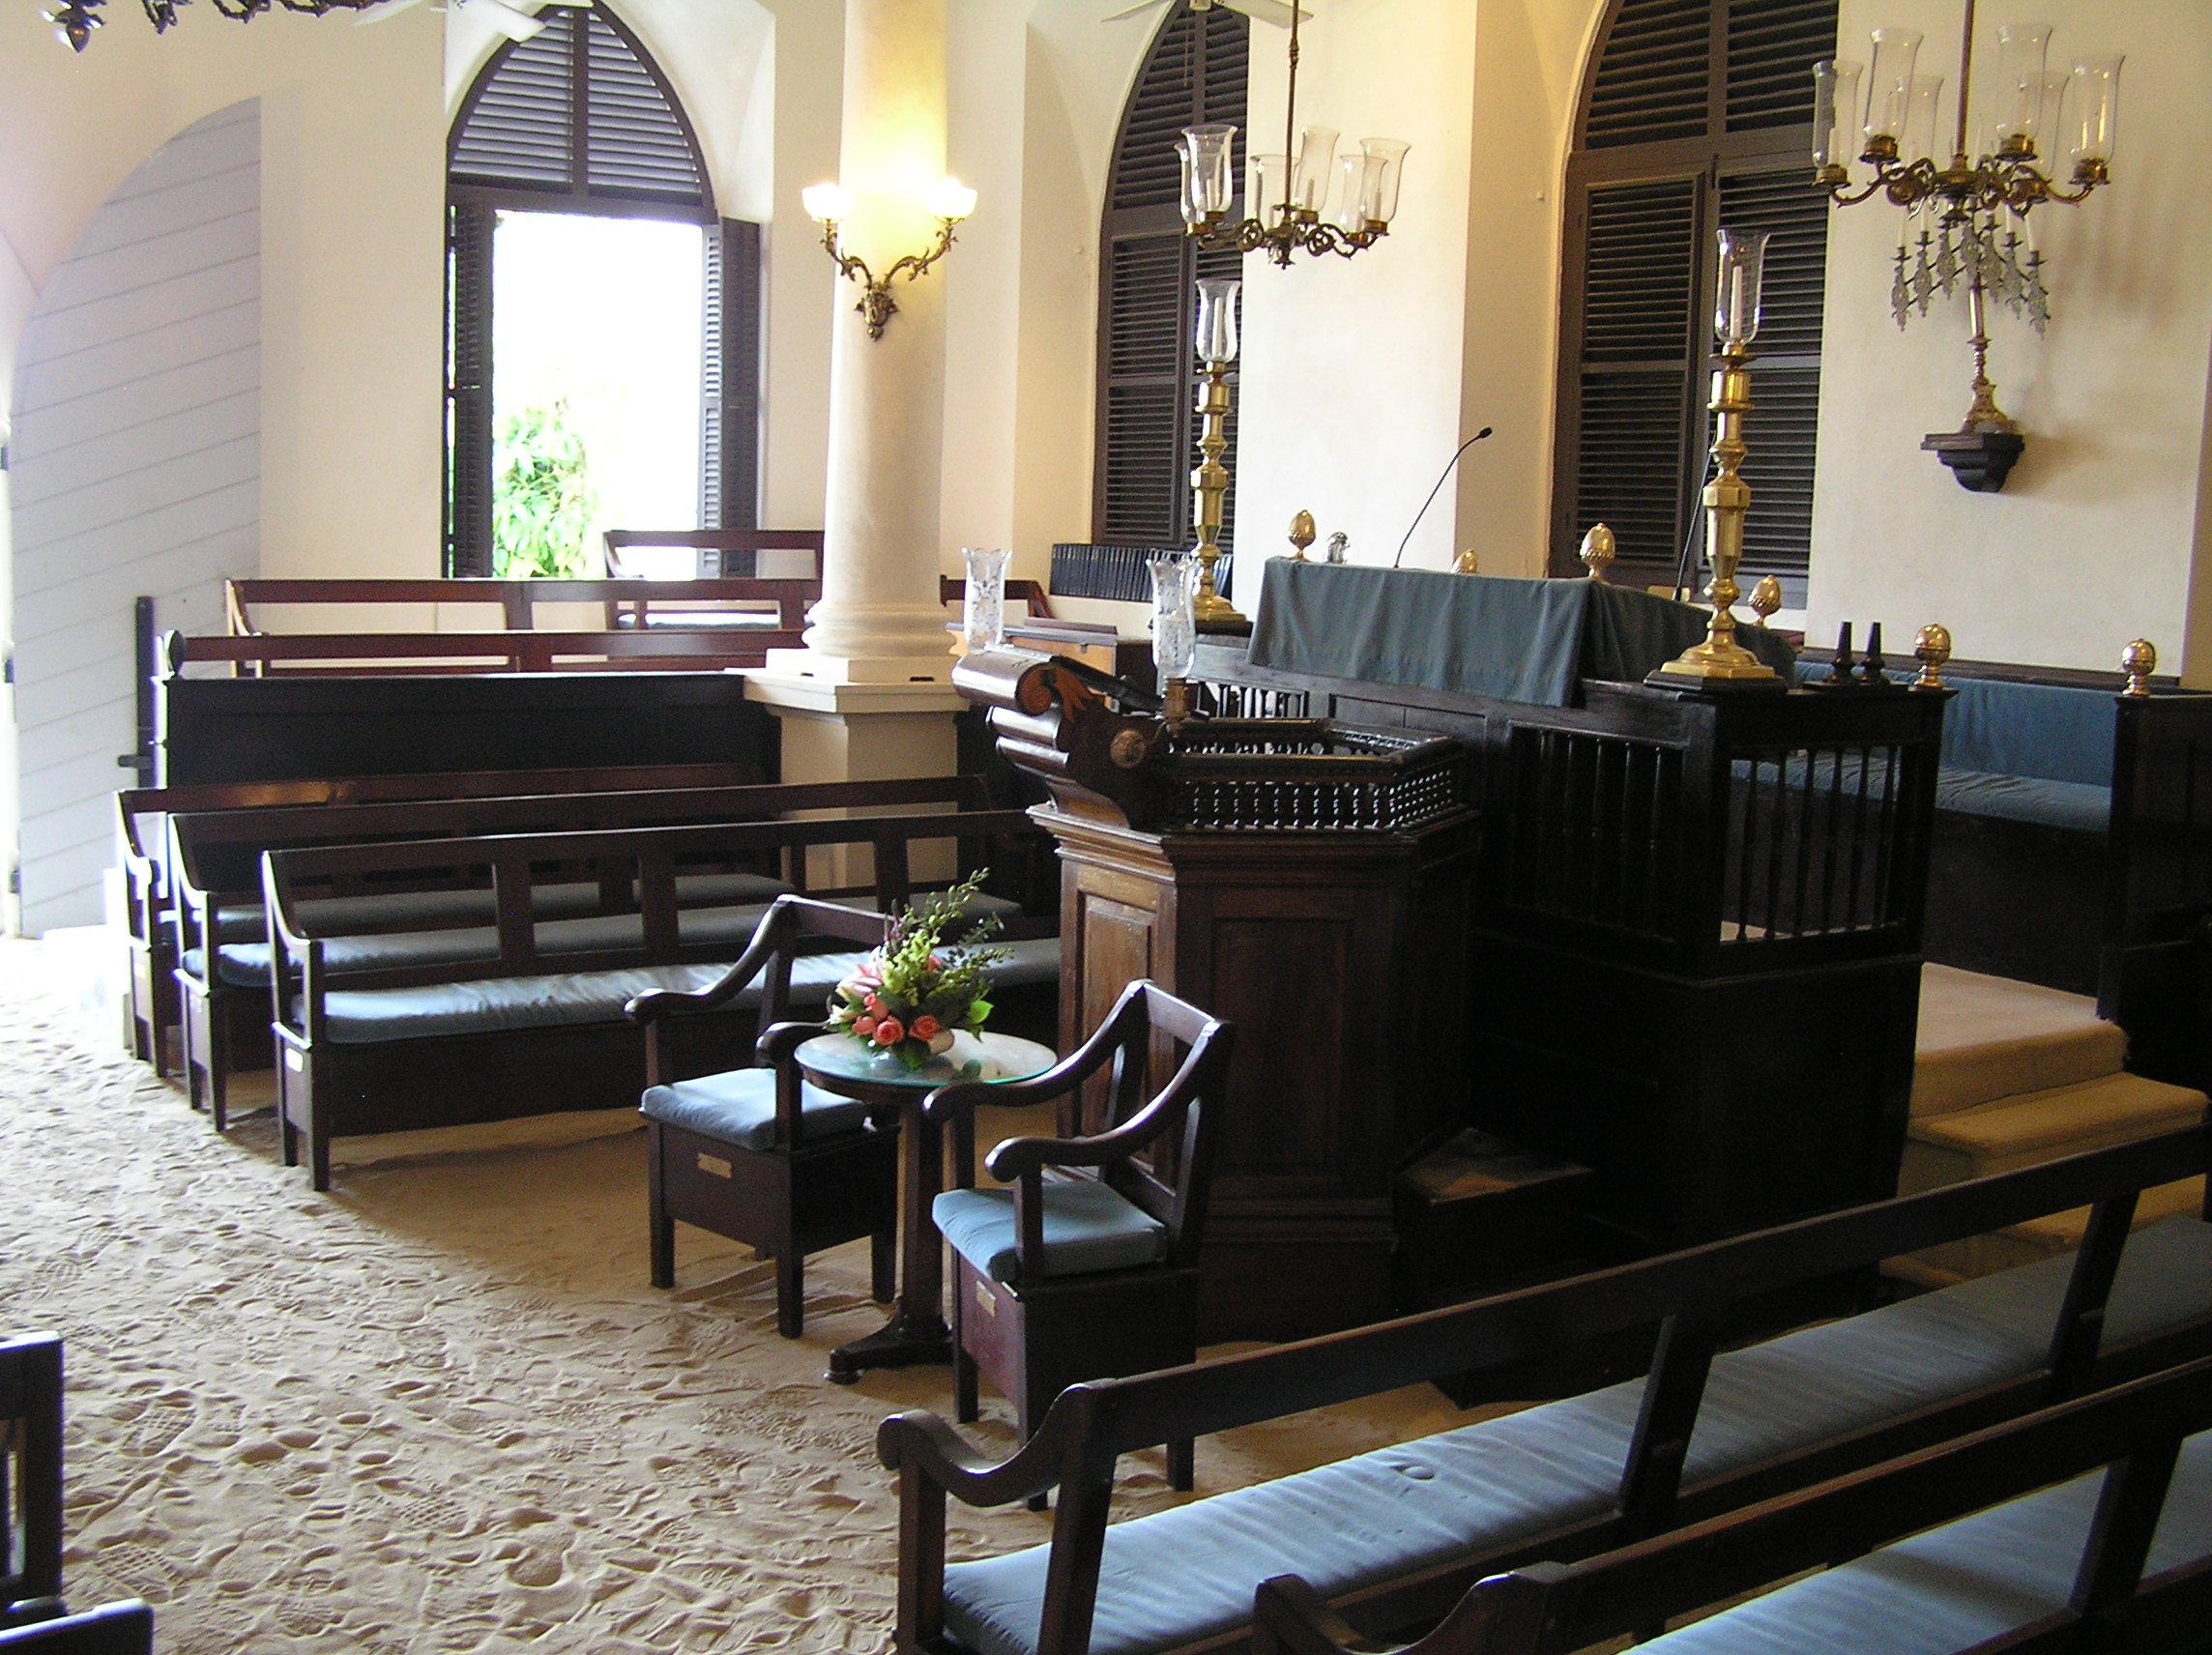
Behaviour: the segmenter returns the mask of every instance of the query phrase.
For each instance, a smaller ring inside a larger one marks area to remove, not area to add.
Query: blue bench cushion
[[[1853,1655],[1877,1647],[1886,1655],[1952,1655],[2066,1610],[2105,1472],[2098,1471],[1936,1528],[1682,1628],[1640,1647],[1669,1655]],[[2212,1434],[2202,1434],[2183,1444],[2146,1568],[2146,1578],[2212,1556]]]
[[[2037,777],[1944,768],[1938,770],[1936,803],[1939,810],[2043,825],[2077,832],[2101,836],[2108,830],[2110,811],[2110,784],[2097,786]]]
[[[647,1118],[746,1149],[765,1150],[774,1147],[776,1133],[774,1070],[747,1067],[647,1089],[641,1099],[640,1111]],[[810,1138],[858,1129],[867,1120],[868,1105],[822,1090],[809,1083],[801,1082],[800,1106],[805,1132]]]
[[[1276,1574],[1298,1573],[1326,1596],[1500,1548],[1606,1512],[1615,1499],[1644,1388],[1640,1379],[1111,1525],[1104,1542],[1091,1655],[1145,1655],[1248,1625],[1256,1583]],[[1717,1357],[1693,1437],[1685,1478],[1693,1484],[2040,1368],[2074,1260],[2061,1256]],[[2109,1303],[2107,1340],[2123,1343],[2212,1314],[2212,1225],[2175,1218],[2132,1236]],[[946,1626],[963,1646],[985,1655],[1028,1655],[1036,1648],[1048,1551],[1042,1546],[946,1569]]]
[[[1049,1181],[1043,1185],[1043,1274],[1057,1277],[1129,1268],[1159,1262],[1166,1249],[1166,1226],[1103,1183],[1090,1177]],[[1008,1284],[1019,1281],[1014,1192],[1009,1188],[946,1190],[935,1198],[932,1213],[938,1229],[952,1248],[986,1277]]]
[[[623,1022],[627,1000],[655,990],[699,991],[718,981],[729,968],[725,963],[639,967],[588,973],[489,978],[412,987],[329,990],[324,994],[324,1037],[340,1044],[359,1044],[524,1028]],[[794,1014],[809,1019],[825,1013],[830,990],[867,957],[864,950],[805,955],[794,962],[790,995]],[[1060,968],[1059,940],[1049,937],[1007,944],[1011,958],[990,972],[995,987],[1058,982]],[[758,983],[741,990],[730,1004],[739,1009],[758,1007]],[[305,1015],[295,1002],[294,1018]]]

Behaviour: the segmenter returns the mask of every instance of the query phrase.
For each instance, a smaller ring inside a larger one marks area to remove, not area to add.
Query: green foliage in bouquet
[[[976,917],[955,938],[946,933],[964,919],[967,901],[977,893],[988,870],[982,870],[942,893],[922,896],[888,921],[884,944],[831,993],[829,1010],[832,1031],[844,1032],[914,1068],[950,1048],[955,1031],[981,1031],[992,1008],[984,995],[987,967],[1008,957],[1005,949],[979,945],[1000,927],[996,914]]]

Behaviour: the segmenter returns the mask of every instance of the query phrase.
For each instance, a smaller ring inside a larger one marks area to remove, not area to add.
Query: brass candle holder
[[[1748,345],[1756,334],[1766,232],[1735,232],[1720,230],[1719,290],[1716,308],[1716,332],[1724,340],[1708,407],[1717,421],[1711,451],[1716,474],[1702,492],[1707,526],[1707,556],[1713,576],[1705,591],[1713,608],[1705,639],[1649,675],[1646,682],[1662,687],[1722,689],[1778,689],[1786,687],[1778,675],[1734,640],[1737,624],[1732,608],[1741,594],[1734,578],[1742,556],[1744,519],[1752,495],[1739,471],[1747,452],[1742,434],[1742,419],[1751,409]]]
[[[1204,278],[1198,282],[1197,356],[1204,364],[1204,380],[1198,391],[1196,410],[1201,419],[1200,464],[1191,472],[1199,581],[1192,610],[1199,631],[1243,630],[1251,624],[1217,590],[1215,566],[1222,554],[1217,541],[1230,477],[1220,458],[1227,446],[1225,421],[1231,405],[1227,377],[1237,351],[1236,309],[1240,280]]]

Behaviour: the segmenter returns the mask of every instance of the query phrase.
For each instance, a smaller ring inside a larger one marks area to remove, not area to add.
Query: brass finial
[[[1771,616],[1783,607],[1783,591],[1775,576],[1768,574],[1761,578],[1752,591],[1749,601],[1760,626],[1765,627]]]
[[[2150,694],[2148,681],[2157,668],[2157,652],[2150,640],[2139,638],[2130,642],[2122,652],[2121,666],[2128,679],[2122,694],[2130,698],[2145,698]]]
[[[1592,526],[1583,538],[1579,558],[1588,571],[1588,579],[1603,582],[1605,569],[1615,561],[1615,536],[1609,526],[1601,522]]]
[[[1301,508],[1293,516],[1287,537],[1294,548],[1293,561],[1307,562],[1306,549],[1311,546],[1317,537],[1317,525],[1310,511]]]
[[[1473,547],[1470,547],[1461,551],[1456,558],[1453,567],[1455,573],[1471,575],[1479,572],[1477,552]]]
[[[1940,690],[1946,687],[1939,675],[1939,670],[1950,658],[1952,652],[1952,639],[1946,627],[1938,624],[1929,624],[1919,628],[1914,641],[1914,654],[1921,664],[1921,669],[1912,685],[1917,690]]]

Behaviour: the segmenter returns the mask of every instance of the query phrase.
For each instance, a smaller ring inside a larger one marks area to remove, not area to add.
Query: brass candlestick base
[[[1226,448],[1225,421],[1230,403],[1226,381],[1229,365],[1225,360],[1207,363],[1205,383],[1200,388],[1196,410],[1202,418],[1201,463],[1190,475],[1195,498],[1196,556],[1201,566],[1199,584],[1192,607],[1196,625],[1201,631],[1240,630],[1251,624],[1218,593],[1214,567],[1221,555],[1217,540],[1230,476],[1219,459]]]
[[[1741,559],[1744,518],[1751,495],[1738,471],[1747,451],[1741,436],[1742,418],[1751,408],[1748,369],[1749,353],[1742,338],[1731,338],[1721,354],[1722,366],[1715,373],[1709,410],[1716,415],[1716,436],[1711,450],[1717,474],[1703,491],[1712,580],[1705,590],[1714,609],[1705,640],[1652,673],[1647,681],[1668,687],[1786,687],[1777,674],[1735,641],[1736,623],[1732,607],[1741,595],[1734,578]]]

